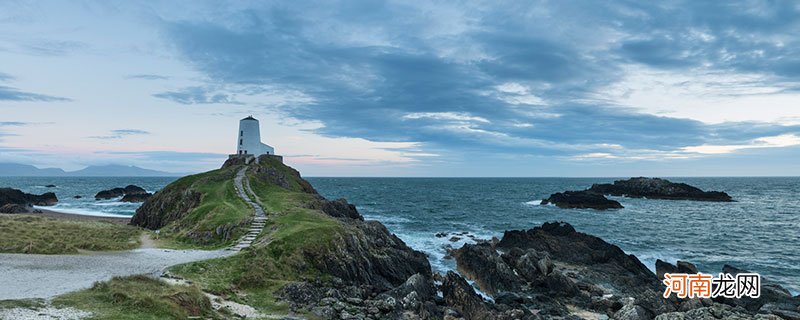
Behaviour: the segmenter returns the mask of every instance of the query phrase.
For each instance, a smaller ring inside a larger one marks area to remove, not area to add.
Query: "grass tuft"
[[[81,250],[98,251],[128,250],[139,247],[140,228],[101,221],[64,220],[26,215],[18,215],[0,214],[0,252],[7,253],[60,254],[72,254],[77,253]]]
[[[91,288],[55,297],[52,304],[59,307],[70,307],[93,312],[93,319],[185,319],[191,317],[195,317],[216,319],[221,318],[213,309],[209,300],[197,287],[181,285],[171,285],[157,279],[142,275],[124,277],[116,277],[108,281],[95,283]]]

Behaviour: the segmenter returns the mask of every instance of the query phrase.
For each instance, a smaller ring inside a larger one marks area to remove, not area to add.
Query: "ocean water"
[[[0,177],[0,187],[9,187],[21,190],[28,193],[40,194],[47,192],[54,192],[59,201],[56,205],[41,208],[70,213],[88,215],[117,216],[132,216],[141,203],[129,203],[119,202],[121,198],[105,200],[95,200],[94,196],[97,192],[117,187],[124,187],[131,184],[137,185],[152,193],[162,188],[178,178],[176,177]],[[75,195],[81,195],[81,199],[74,199]],[[48,189],[45,185],[57,185]]]
[[[728,192],[738,202],[724,203],[636,199],[613,197],[624,205],[625,209],[605,211],[566,209],[539,205],[539,200],[555,192],[584,189],[595,183],[611,183],[615,178],[318,178],[307,178],[321,194],[330,199],[347,198],[366,218],[380,221],[413,248],[425,252],[436,271],[454,269],[454,261],[445,259],[445,246],[458,247],[471,240],[465,236],[459,241],[451,242],[449,237],[435,237],[438,232],[457,233],[466,232],[477,238],[501,237],[504,230],[532,228],[548,221],[567,221],[579,231],[600,237],[636,256],[652,270],[657,258],[673,262],[679,259],[694,262],[703,273],[718,273],[726,263],[755,272],[780,283],[797,295],[800,290],[800,177],[738,178],[670,178],[673,182],[685,182],[705,190],[716,190]],[[79,214],[131,216],[140,203],[121,203],[117,199],[96,201],[93,195],[101,190],[135,184],[151,192],[161,189],[177,178],[149,177],[0,177],[0,187],[12,187],[31,193],[55,192],[60,202],[49,209]],[[56,188],[45,188],[46,184],[56,184]],[[73,199],[73,195],[82,195],[83,199]]]
[[[635,255],[653,271],[656,258],[674,263],[679,259],[695,263],[702,272],[718,274],[725,263],[756,272],[780,283],[796,295],[800,289],[800,178],[669,178],[675,182],[685,182],[705,190],[716,190],[728,192],[738,202],[724,203],[616,198],[625,208],[620,210],[602,211],[587,209],[565,209],[539,205],[539,200],[556,192],[588,188],[593,183],[611,183],[615,178],[312,178],[308,179],[320,193],[329,198],[348,198],[366,218],[380,221],[412,247],[427,253],[435,270],[454,269],[454,261],[445,259],[445,246],[460,247],[469,237],[453,243],[448,237],[438,238],[434,234],[441,232],[468,232],[480,238],[501,237],[504,230],[532,228],[548,221],[566,221],[580,231],[597,236]]]

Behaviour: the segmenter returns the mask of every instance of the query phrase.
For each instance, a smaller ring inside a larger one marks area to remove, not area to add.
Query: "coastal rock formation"
[[[143,197],[133,197],[135,196],[150,195],[146,190],[138,186],[133,185],[129,185],[123,188],[114,188],[106,190],[102,190],[95,195],[95,200],[110,199],[131,195],[132,197],[128,198],[128,201],[124,199],[121,201],[126,202],[140,202],[135,200],[142,198]]]
[[[618,180],[611,184],[595,184],[587,190],[601,194],[637,198],[661,199],[672,200],[686,200],[705,201],[728,202],[733,201],[731,197],[725,192],[711,191],[704,191],[700,189],[684,183],[674,183],[664,179],[656,178],[637,177],[626,180]]]
[[[474,280],[481,290],[495,298],[495,303],[508,304],[498,309],[513,308],[537,310],[537,314],[545,318],[566,317],[577,309],[588,313],[603,314],[619,318],[634,319],[638,318],[651,319],[654,315],[678,310],[676,303],[661,297],[662,289],[656,276],[635,257],[624,253],[620,248],[593,236],[578,232],[570,225],[565,223],[546,223],[539,227],[527,230],[506,231],[503,237],[496,246],[500,253],[489,244],[467,245],[456,251],[456,260],[459,271],[468,278]]]
[[[142,193],[140,194],[125,194],[120,201],[123,202],[143,202],[147,199],[153,195],[149,193]]]
[[[35,205],[40,206],[51,206],[57,203],[58,199],[54,193],[49,192],[39,195],[25,193],[17,189],[7,188],[0,188],[0,206],[7,204],[17,204],[27,206]]]
[[[602,194],[588,191],[567,191],[553,194],[549,197],[540,201],[543,206],[552,203],[561,208],[588,208],[600,210],[624,208],[618,201],[608,199],[604,196]]]
[[[110,199],[120,197],[121,197],[125,194],[124,192],[124,188],[113,188],[111,189],[99,191],[95,196],[95,200]]]

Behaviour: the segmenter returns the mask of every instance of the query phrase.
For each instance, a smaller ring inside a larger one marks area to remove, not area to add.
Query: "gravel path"
[[[151,274],[157,277],[167,267],[178,264],[230,255],[232,251],[218,250],[211,251],[197,250],[173,250],[149,248],[122,252],[104,253],[97,253],[89,255],[44,255],[22,254],[0,254],[0,299],[50,298],[65,293],[90,287],[95,281],[104,281],[116,276],[123,276],[139,274]]]
[[[247,192],[250,188],[249,183],[243,181],[247,167],[238,172],[235,178],[236,191],[254,210],[254,220],[248,232],[235,246],[225,249],[209,251],[203,250],[178,250],[147,248],[153,244],[147,239],[143,239],[143,248],[129,251],[95,253],[78,255],[0,254],[0,300],[12,299],[49,298],[62,294],[90,287],[94,282],[107,280],[115,276],[123,276],[141,274],[160,276],[166,268],[174,265],[232,255],[237,251],[249,246],[264,227],[264,222],[267,218],[261,206],[251,199]]]

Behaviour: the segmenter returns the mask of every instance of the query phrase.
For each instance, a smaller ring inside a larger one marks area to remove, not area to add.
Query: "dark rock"
[[[22,213],[26,213],[30,212],[30,207],[23,205],[10,203],[0,206],[0,213],[15,214]]]
[[[7,204],[16,204],[28,206],[30,205],[47,206],[51,206],[58,202],[58,200],[55,194],[51,192],[49,192],[39,195],[25,193],[17,189],[7,188],[0,188],[0,206]]]
[[[80,199],[83,197],[80,195],[76,195],[72,198],[76,199]]]
[[[677,261],[677,269],[678,273],[695,274],[699,272],[697,268],[694,264],[684,261]]]
[[[175,221],[185,216],[200,204],[201,198],[201,193],[175,185],[171,185],[166,188],[158,192],[153,196],[147,199],[136,211],[131,220],[131,224],[153,230],[159,229],[170,222]]]
[[[126,195],[122,197],[121,202],[143,202],[152,196],[152,194],[148,193],[137,193],[135,194],[126,194]]]
[[[456,273],[449,271],[445,276],[441,288],[445,305],[457,310],[459,314],[463,316],[467,319],[494,319],[492,313],[483,300],[466,281]]]
[[[615,313],[613,318],[616,320],[649,320],[654,318],[653,314],[648,311],[644,308],[638,305],[633,304],[624,305],[620,310]]]
[[[665,279],[664,274],[669,273],[678,273],[678,268],[674,265],[670,263],[657,259],[655,264],[656,274],[659,280],[661,280]]]
[[[333,201],[324,201],[322,207],[322,211],[331,216],[339,218],[348,218],[360,220],[364,220],[362,216],[358,212],[356,208],[353,204],[349,204],[346,199],[338,199]]]
[[[55,188],[56,186],[57,185],[49,184],[44,187],[51,188]]]
[[[448,240],[451,242],[456,242],[462,239],[461,237],[457,236],[453,236]]]
[[[678,200],[687,200],[706,201],[729,202],[734,200],[725,192],[711,191],[703,191],[700,189],[684,183],[674,183],[664,179],[654,178],[637,177],[626,180],[618,180],[611,184],[595,184],[587,190],[601,194],[639,198]]]
[[[123,189],[124,194],[127,195],[135,195],[148,194],[148,192],[144,189],[138,186],[134,185],[129,185],[124,188]]]
[[[481,290],[491,295],[504,291],[513,291],[518,289],[521,285],[519,278],[494,249],[487,243],[479,244],[465,244],[459,249],[455,251],[454,256],[456,260],[458,270],[461,274],[477,283]]]
[[[640,262],[635,256],[626,254],[618,247],[593,236],[578,232],[569,224],[553,222],[528,230],[506,231],[496,248],[508,254],[507,261],[511,261],[520,277],[525,278],[534,292],[547,293],[562,300],[564,304],[571,304],[589,308],[592,304],[591,296],[602,292],[618,296],[622,295],[636,299],[637,304],[652,314],[674,311],[677,307],[675,303],[661,297],[663,289],[657,277]],[[540,267],[541,254],[546,254],[555,266],[562,265],[575,271],[566,272],[557,268],[550,269],[546,260],[541,262],[544,267]],[[547,268],[549,274],[545,276],[538,271],[534,273],[530,272],[534,264],[536,270]],[[526,259],[521,258],[526,254],[530,254]]]
[[[561,192],[550,195],[547,199],[543,199],[541,203],[543,205],[551,203],[555,204],[558,208],[587,208],[600,210],[624,208],[618,201],[608,199],[600,193],[585,191],[566,191],[562,193]]]
[[[107,199],[111,199],[121,197],[125,195],[125,189],[123,188],[111,188],[113,189],[103,190],[99,192],[95,195],[95,199],[98,200]]]
[[[743,297],[739,299],[719,298],[714,300],[735,307],[741,307],[749,311],[754,312],[760,310],[765,306],[769,306],[770,311],[779,310],[796,311],[800,306],[800,297],[793,297],[789,291],[777,284],[762,276],[761,279],[761,294],[759,298]],[[736,275],[740,273],[750,273],[749,271],[737,268],[726,264],[723,267],[722,272],[727,274]]]
[[[356,228],[351,232],[340,234],[331,242],[334,247],[330,250],[306,253],[306,261],[310,261],[318,271],[342,279],[347,285],[369,285],[382,290],[387,290],[402,284],[411,276],[418,273],[427,278],[431,278],[431,267],[424,253],[411,249],[400,239],[388,231],[384,225],[376,221],[348,220],[350,228]]]
[[[446,237],[448,233],[444,232],[440,232],[435,234],[435,237],[439,238]]]

